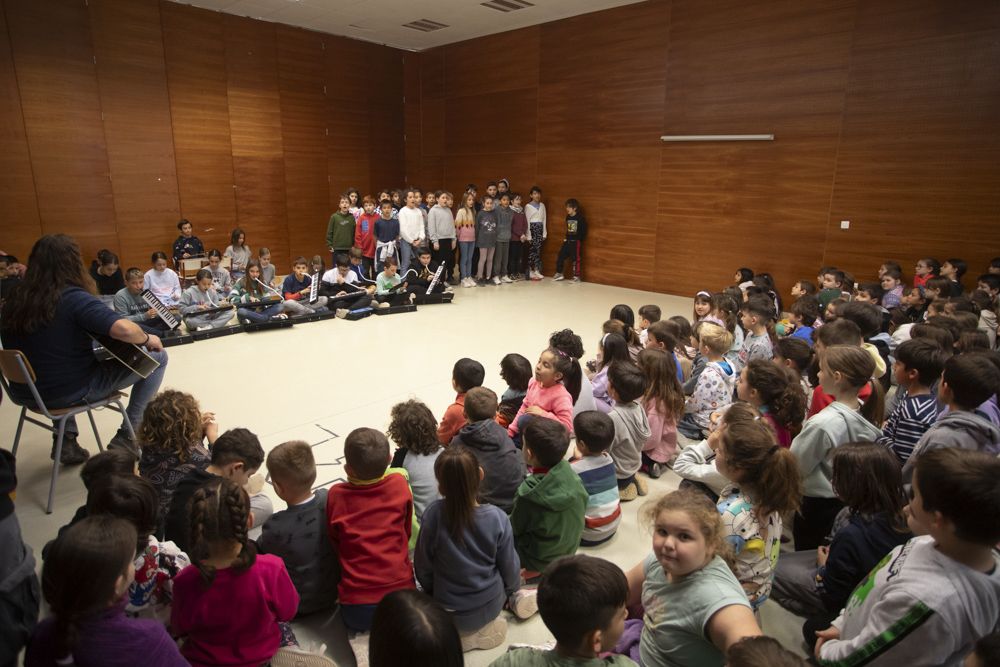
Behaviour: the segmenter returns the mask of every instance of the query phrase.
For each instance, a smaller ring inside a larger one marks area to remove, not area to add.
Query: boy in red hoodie
[[[349,482],[335,484],[328,492],[326,511],[329,535],[340,559],[342,575],[338,590],[343,620],[350,634],[365,633],[369,631],[376,606],[385,595],[396,590],[414,588],[413,572],[408,552],[408,544],[412,530],[413,499],[407,480],[402,474],[386,473],[390,458],[389,442],[384,434],[372,428],[357,428],[349,434],[345,442],[345,467]]]

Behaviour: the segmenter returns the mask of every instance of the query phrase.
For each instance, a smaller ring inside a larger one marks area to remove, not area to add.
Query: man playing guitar
[[[79,248],[71,237],[58,234],[43,236],[33,245],[25,278],[4,303],[0,323],[0,335],[5,349],[17,349],[24,353],[37,375],[36,385],[48,408],[66,407],[104,398],[116,391],[131,387],[126,419],[137,429],[146,405],[159,389],[167,363],[167,355],[159,338],[110,309],[94,295],[94,284],[84,267]],[[145,379],[114,359],[101,363],[94,355],[92,335],[143,346],[159,365]],[[77,443],[78,429],[74,419],[67,421],[61,460],[64,464],[82,463],[90,454]],[[135,448],[124,423],[108,446]],[[32,401],[28,385],[11,383],[11,391],[19,400]]]

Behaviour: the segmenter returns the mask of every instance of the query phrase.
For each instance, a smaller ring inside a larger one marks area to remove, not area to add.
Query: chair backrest
[[[36,377],[30,363],[24,354],[18,350],[0,350],[0,371],[9,382],[14,382],[24,384],[34,383]]]

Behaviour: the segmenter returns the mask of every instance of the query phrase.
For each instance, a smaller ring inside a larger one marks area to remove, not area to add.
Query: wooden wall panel
[[[91,0],[89,7],[108,154],[121,261],[124,267],[132,265],[146,267],[151,247],[169,248],[177,233],[176,224],[179,218],[179,202],[159,6],[157,0]]]
[[[369,183],[372,188],[391,187],[395,184],[403,184],[405,169],[403,159],[404,154],[402,93],[403,87],[403,60],[401,52],[385,49],[372,44],[361,43],[366,63],[367,87],[371,89],[367,112],[369,121]],[[371,85],[372,80],[380,84],[376,87]]]
[[[274,24],[228,15],[224,16],[228,96],[238,223],[247,235],[248,244],[254,249],[269,247],[277,267],[287,266],[290,259],[286,206],[280,94],[278,88],[277,61]]]
[[[197,235],[205,242],[206,250],[213,248],[223,250],[229,242],[229,235],[237,222],[227,86],[225,42],[221,14],[161,0],[160,4],[179,194],[182,216],[192,221]]]
[[[783,293],[794,280],[813,275],[821,262],[843,109],[855,9],[853,1],[722,2],[709,4],[679,0],[673,4],[663,124],[664,134],[720,134],[775,133],[775,142],[712,142],[662,145],[658,193],[655,283],[660,290],[686,294],[731,283],[735,268],[745,265],[773,273]],[[778,252],[773,240],[784,240]]]
[[[1000,248],[1000,137],[995,130],[1000,113],[1000,28],[939,37],[910,38],[920,27],[913,21],[886,32],[884,22],[872,22],[859,29],[860,41],[869,46],[855,47],[834,191],[829,218],[825,262],[833,262],[861,276],[871,276],[884,258],[898,259],[909,276],[916,259],[923,257],[962,257],[971,267],[965,281],[968,288]],[[877,44],[867,32],[878,30],[889,44]],[[851,230],[841,231],[840,220],[851,220]],[[988,16],[1000,15],[995,4]],[[935,20],[935,14],[922,15],[926,21]]]
[[[281,125],[284,156],[285,189],[289,246],[290,256],[315,254],[323,245],[331,205],[326,171],[327,161],[326,139],[327,109],[323,35],[316,33],[277,25],[277,54],[281,109]]]
[[[538,150],[574,150],[581,148],[657,147],[662,128],[671,4],[666,2],[647,2],[609,11],[587,14],[541,26],[541,44],[538,103]],[[609,38],[608,29],[611,25],[620,37]],[[525,100],[526,108],[532,100]]]
[[[450,155],[488,154],[533,151],[536,147],[536,137],[535,133],[538,87],[505,91],[498,91],[449,98],[444,112],[445,118],[444,127],[437,130],[438,134],[445,134],[444,141],[445,151]],[[444,133],[445,126],[449,130]]]
[[[539,79],[539,55],[541,26],[533,26],[478,38],[441,47],[444,53],[444,93],[448,98],[501,91],[511,91],[537,86]],[[440,75],[432,66],[430,81],[435,82]]]
[[[43,233],[70,233],[76,237],[85,256],[92,256],[103,246],[118,252],[118,248],[107,155],[86,4],[70,0],[35,1],[29,0],[9,0],[4,4],[17,76]]]
[[[371,193],[381,187],[395,187],[389,184],[372,183],[370,166],[372,158],[385,159],[389,157],[381,151],[371,153],[369,148],[378,146],[381,138],[371,133],[368,112],[371,104],[393,104],[391,97],[394,93],[372,84],[379,79],[373,77],[366,61],[370,50],[367,44],[334,36],[325,36],[327,96],[327,116],[329,132],[327,140],[327,154],[331,213],[335,209],[340,195],[349,187],[354,187],[363,193]]]
[[[3,231],[0,235],[0,250],[13,254],[24,263],[35,240],[42,234],[34,182],[17,81],[4,13],[0,10],[0,217],[4,222]]]

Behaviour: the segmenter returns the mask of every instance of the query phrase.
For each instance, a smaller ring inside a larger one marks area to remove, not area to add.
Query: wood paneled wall
[[[395,49],[156,0],[3,0],[0,32],[0,248],[25,259],[34,240],[43,232],[75,235],[88,258],[105,246],[119,253],[125,265],[147,266],[152,250],[170,250],[179,217],[190,218],[207,247],[225,248],[232,228],[242,226],[253,249],[268,245],[282,270],[292,256],[325,252],[326,220],[349,185],[364,191],[403,184],[403,53]]]
[[[975,275],[1000,248],[1000,35],[1000,3],[972,0],[959,7],[932,0],[719,0],[654,0],[405,55],[406,175],[424,188],[444,186],[454,191],[507,176],[522,193],[536,182],[544,188],[550,219],[545,268],[550,271],[564,229],[562,201],[574,196],[583,202],[591,229],[584,255],[587,280],[685,295],[729,284],[739,265],[773,273],[784,293],[796,279],[814,278],[819,265],[830,263],[869,278],[884,259],[895,258],[908,267],[921,256],[965,257]],[[728,134],[775,133],[775,142],[663,144],[661,134]],[[841,231],[840,220],[851,220],[850,230]]]

